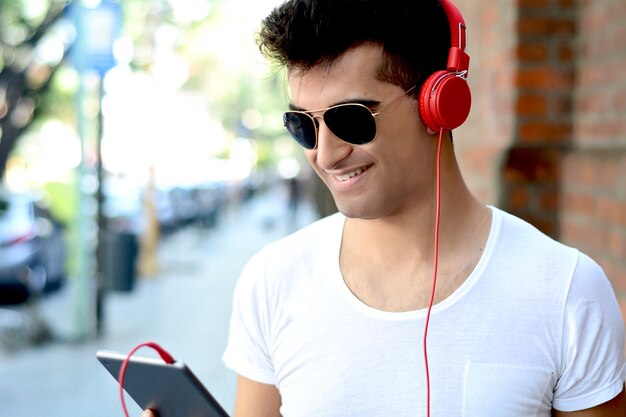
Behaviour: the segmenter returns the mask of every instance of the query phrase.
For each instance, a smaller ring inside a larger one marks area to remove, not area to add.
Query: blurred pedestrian
[[[288,202],[289,223],[293,228],[297,223],[297,217],[301,195],[301,185],[300,180],[296,177],[292,177],[287,179]]]

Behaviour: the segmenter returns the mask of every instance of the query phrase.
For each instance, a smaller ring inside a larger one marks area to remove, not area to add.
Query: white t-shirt
[[[610,400],[621,391],[626,377],[624,361],[624,324],[611,286],[599,266],[588,257],[549,238],[521,220],[493,207],[493,222],[483,257],[469,277],[451,296],[433,307],[428,336],[428,355],[431,385],[431,412],[433,416],[497,417],[550,416],[552,407],[564,411],[582,410]],[[345,217],[337,213],[266,247],[247,263],[235,290],[229,341],[224,356],[225,364],[243,377],[277,386],[282,396],[281,414],[285,417],[313,417],[424,416],[427,407],[422,343],[426,310],[399,313],[385,312],[368,307],[352,294],[343,281],[339,266],[339,251]]]

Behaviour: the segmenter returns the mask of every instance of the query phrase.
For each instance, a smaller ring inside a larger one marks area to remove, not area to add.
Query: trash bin
[[[137,237],[134,233],[127,231],[109,231],[104,234],[103,262],[102,271],[104,278],[104,287],[109,290],[124,292],[129,292],[133,290],[136,278],[136,266],[138,254],[138,241]]]

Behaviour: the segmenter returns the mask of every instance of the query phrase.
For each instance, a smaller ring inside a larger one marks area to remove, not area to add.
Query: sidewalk
[[[110,417],[123,415],[115,381],[94,357],[98,348],[126,352],[137,344],[149,340],[159,343],[176,358],[186,362],[227,411],[231,412],[234,398],[235,375],[223,366],[221,359],[227,337],[233,287],[245,261],[262,246],[290,232],[294,226],[286,224],[287,205],[281,193],[274,192],[259,197],[226,214],[216,229],[205,231],[189,228],[163,239],[159,249],[160,272],[157,277],[140,279],[131,293],[109,293],[105,306],[105,332],[101,339],[75,343],[56,341],[12,353],[0,353],[0,417]],[[60,332],[71,318],[71,291],[65,290],[44,302],[43,311],[49,323],[57,320]],[[297,226],[303,226],[316,218],[310,205],[302,204],[297,217]],[[141,412],[132,400],[126,399],[131,416],[138,416]],[[154,356],[150,349],[141,349],[138,354]]]

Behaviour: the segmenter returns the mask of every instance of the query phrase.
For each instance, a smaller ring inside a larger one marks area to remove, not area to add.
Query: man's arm
[[[595,407],[575,412],[563,412],[556,410],[553,411],[553,416],[556,417],[626,417],[626,388],[621,393],[611,400]]]
[[[238,375],[236,396],[233,417],[280,417],[280,412],[281,398],[278,389],[273,385],[263,384]]]

